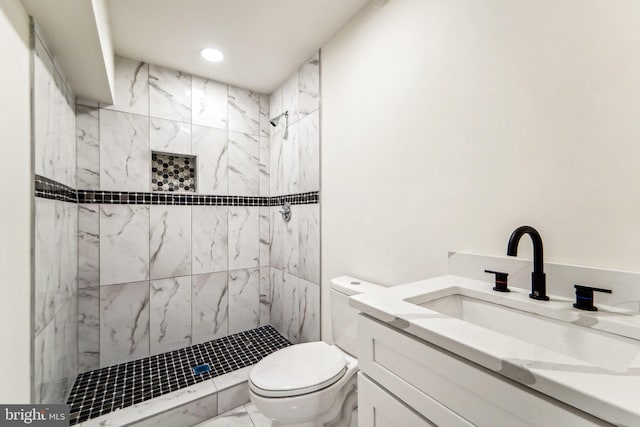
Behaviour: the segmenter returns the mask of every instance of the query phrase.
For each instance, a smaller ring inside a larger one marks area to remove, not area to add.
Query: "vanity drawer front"
[[[366,427],[432,427],[437,425],[426,420],[410,408],[405,405],[367,377],[361,373],[358,373],[358,425]]]
[[[608,424],[576,409],[529,389],[490,371],[369,317],[361,314],[358,319],[359,353],[359,364],[362,371],[407,404],[429,419],[440,425],[449,425],[436,419],[438,414],[432,412],[434,400],[469,422],[482,426],[506,425],[511,426],[548,426],[551,419],[554,425],[571,426],[600,426]]]

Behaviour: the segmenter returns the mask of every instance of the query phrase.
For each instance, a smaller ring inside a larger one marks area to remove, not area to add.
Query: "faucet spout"
[[[520,226],[510,236],[507,249],[507,256],[517,256],[518,245],[521,237],[527,234],[530,236],[533,246],[533,262],[532,283],[531,298],[541,300],[550,300],[546,293],[546,281],[545,274],[543,270],[543,245],[541,237],[537,230],[530,226]]]

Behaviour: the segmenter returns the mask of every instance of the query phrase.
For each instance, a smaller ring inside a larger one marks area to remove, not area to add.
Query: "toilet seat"
[[[337,382],[347,372],[347,361],[344,354],[339,349],[324,342],[313,342],[290,346],[280,350],[266,357],[254,366],[249,376],[249,386],[254,393],[266,397],[292,397],[314,392]]]

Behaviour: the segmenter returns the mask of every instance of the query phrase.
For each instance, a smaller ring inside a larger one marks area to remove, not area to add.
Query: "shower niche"
[[[197,184],[197,167],[196,156],[192,156],[181,154],[157,152],[152,151],[151,174],[151,188],[153,192],[180,192],[195,193]]]

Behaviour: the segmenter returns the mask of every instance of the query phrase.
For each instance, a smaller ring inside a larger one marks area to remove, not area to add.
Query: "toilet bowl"
[[[271,419],[274,427],[281,426],[319,427],[323,426],[340,427],[347,427],[351,420],[351,415],[357,404],[357,377],[358,365],[356,357],[356,337],[355,324],[358,311],[348,306],[348,298],[352,295],[384,289],[383,287],[347,276],[343,276],[332,280],[331,299],[332,309],[333,337],[336,345],[331,345],[321,341],[293,345],[277,351],[258,362],[251,371],[249,377],[250,396],[253,403],[266,417]]]

